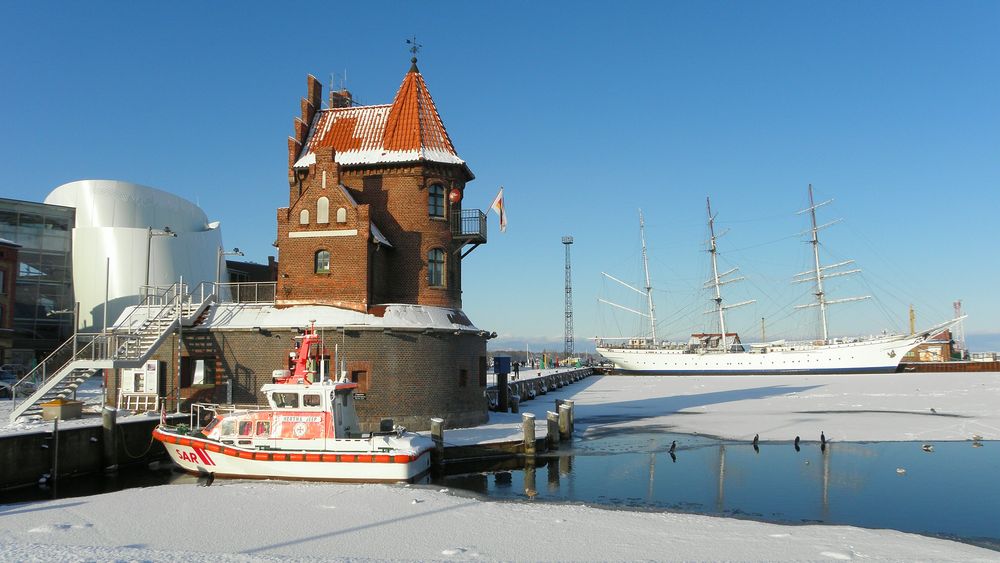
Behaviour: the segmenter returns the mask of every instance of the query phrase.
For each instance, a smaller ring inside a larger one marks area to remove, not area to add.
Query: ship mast
[[[657,343],[656,331],[655,308],[653,298],[648,265],[647,252],[644,230],[644,219],[641,209],[639,210],[640,222],[640,231],[642,246],[642,255],[645,278],[645,287],[648,306],[652,340],[654,347]]]
[[[640,233],[642,244],[642,255],[645,278],[645,291],[635,287],[602,271],[602,275],[621,285],[646,297],[648,308],[648,314],[631,308],[627,307],[599,298],[599,302],[621,309],[640,316],[649,318],[652,342],[655,348],[657,342],[656,329],[655,308],[653,298],[648,265],[647,252],[644,230],[644,219],[641,209],[639,210],[640,226]]]
[[[714,229],[714,216],[711,209],[710,199],[706,197],[706,202],[708,217],[708,225],[710,234],[709,249],[711,256],[712,273],[713,278],[704,285],[714,287],[715,296],[713,300],[715,304],[715,312],[718,316],[721,336],[720,341],[720,351],[728,351],[728,345],[724,311],[728,309],[742,306],[755,302],[755,300],[746,301],[723,307],[723,299],[721,293],[721,285],[742,280],[744,277],[733,278],[728,280],[723,278],[738,271],[737,267],[720,274],[717,265],[717,239]]]
[[[831,300],[826,299],[823,283],[823,279],[852,274],[862,271],[858,269],[827,273],[825,271],[854,263],[853,259],[826,266],[821,266],[819,255],[819,245],[818,234],[819,230],[840,222],[840,219],[821,225],[817,225],[815,210],[834,201],[828,200],[815,205],[813,195],[812,186],[810,183],[808,187],[809,199],[809,207],[797,213],[798,214],[809,212],[811,220],[811,240],[814,269],[796,274],[792,283],[815,282],[815,289],[816,303],[797,305],[796,309],[819,306],[822,338],[823,344],[829,341],[826,309],[828,305],[869,299],[871,295]]]

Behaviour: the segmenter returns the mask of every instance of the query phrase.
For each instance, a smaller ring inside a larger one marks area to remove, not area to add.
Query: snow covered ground
[[[847,560],[856,559],[997,561],[1000,553],[958,543],[890,531],[837,526],[786,526],[694,515],[606,510],[577,505],[484,502],[420,487],[218,481],[212,486],[172,485],[29,504],[0,506],[0,561],[174,561],[186,563],[257,560],[493,560],[518,561],[709,560]]]
[[[15,505],[0,505],[0,560],[88,561],[92,560],[229,561],[280,559],[444,560],[672,560],[683,559],[802,560],[890,559],[895,560],[1000,560],[1000,553],[958,543],[891,531],[838,526],[789,526],[684,514],[638,512],[530,502],[485,502],[416,486],[360,486],[219,480],[209,489],[186,484],[134,489],[103,495]],[[576,401],[576,433],[638,426],[748,440],[756,433],[764,440],[817,439],[821,430],[834,441],[968,440],[977,433],[987,440],[1000,440],[1000,373],[918,374],[830,376],[659,377],[592,377],[522,404],[522,412],[536,412],[539,436],[543,435],[545,411],[554,409],[554,398]],[[475,428],[446,430],[445,439],[450,444],[519,439],[521,414],[491,414],[490,424]]]
[[[974,434],[989,440],[1000,440],[1000,372],[973,373],[910,373],[867,375],[774,376],[595,376],[521,404],[521,412],[535,413],[538,436],[544,435],[545,411],[555,411],[554,399],[573,399],[576,404],[576,432],[585,432],[592,427],[648,427],[748,441],[757,433],[761,440],[792,441],[796,435],[807,441],[818,441],[821,432],[834,441],[971,440]],[[520,439],[520,414],[491,413],[490,424],[477,428],[446,431],[445,441],[454,444]]]

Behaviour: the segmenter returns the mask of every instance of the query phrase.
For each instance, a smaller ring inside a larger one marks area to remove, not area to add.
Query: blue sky
[[[969,334],[1000,333],[999,262],[996,248],[1000,174],[1000,2],[711,2],[606,4],[589,2],[316,4],[244,3],[0,3],[0,116],[0,196],[39,201],[61,183],[84,178],[120,179],[153,186],[192,200],[223,225],[225,244],[262,263],[273,250],[276,208],[287,204],[286,145],[309,72],[329,84],[331,73],[347,74],[347,87],[364,103],[390,102],[409,65],[405,39],[415,33],[423,47],[418,63],[456,147],[478,178],[468,186],[464,206],[485,208],[504,184],[511,226],[501,235],[492,216],[489,242],[464,259],[464,308],[477,325],[496,331],[513,347],[526,340],[560,350],[563,332],[564,234],[572,237],[576,337],[626,334],[640,328],[635,318],[597,303],[599,296],[628,305],[628,293],[602,280],[601,271],[640,284],[638,208],[644,211],[661,334],[681,338],[710,320],[697,289],[707,276],[705,197],[711,196],[720,229],[730,229],[720,241],[723,264],[739,266],[748,281],[726,287],[729,302],[757,298],[758,303],[734,312],[729,323],[749,340],[758,337],[763,316],[768,338],[811,336],[813,315],[788,311],[809,292],[787,280],[807,267],[806,247],[795,234],[805,228],[806,186],[813,183],[819,200],[834,199],[820,220],[845,219],[822,234],[828,262],[854,257],[864,273],[831,287],[832,298],[874,293],[879,299],[835,308],[830,317],[834,335],[906,329],[908,304],[916,306],[918,326],[950,318],[952,300],[963,299]]]

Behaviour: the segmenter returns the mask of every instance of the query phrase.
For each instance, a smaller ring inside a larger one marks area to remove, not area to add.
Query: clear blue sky
[[[550,349],[562,349],[564,235],[573,235],[575,333],[579,338],[632,332],[636,320],[597,304],[598,296],[624,302],[627,294],[601,280],[600,271],[640,284],[638,208],[646,218],[661,334],[682,338],[708,318],[695,290],[706,277],[704,201],[710,195],[719,215],[723,263],[740,266],[748,281],[731,287],[729,302],[757,297],[758,303],[733,313],[730,324],[752,341],[764,316],[769,338],[810,335],[810,313],[788,314],[788,307],[809,297],[786,280],[806,267],[805,246],[794,236],[806,223],[793,213],[805,206],[807,184],[814,184],[819,199],[836,199],[823,216],[846,221],[822,233],[831,260],[856,258],[865,275],[830,289],[832,298],[875,291],[878,302],[842,306],[831,314],[835,335],[906,329],[908,304],[915,304],[920,326],[950,318],[953,299],[964,300],[968,333],[1000,333],[998,224],[1000,166],[1000,2],[709,2],[636,3],[540,2],[303,3],[7,2],[0,4],[0,196],[38,201],[63,182],[87,178],[120,179],[149,185],[191,199],[222,224],[225,241],[261,263],[273,252],[276,208],[287,204],[286,145],[309,72],[328,83],[330,74],[347,72],[347,87],[364,103],[390,102],[409,65],[405,39],[414,33],[424,46],[419,65],[457,149],[478,177],[468,188],[464,206],[486,208],[502,183],[506,188],[510,227],[501,235],[491,215],[490,242],[464,259],[464,307],[476,324],[502,334],[501,343],[551,340]]]

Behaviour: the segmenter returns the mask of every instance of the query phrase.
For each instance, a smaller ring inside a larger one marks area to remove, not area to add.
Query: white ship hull
[[[430,440],[419,436],[393,437],[374,437],[370,439],[336,440],[337,444],[325,450],[263,450],[224,444],[192,436],[176,434],[168,428],[157,427],[153,436],[162,442],[173,462],[186,472],[194,474],[211,473],[218,477],[361,482],[410,482],[426,473],[430,468]]]
[[[597,346],[597,352],[615,365],[618,370],[628,373],[679,375],[802,374],[846,373],[894,373],[904,355],[927,338],[927,333],[907,336],[892,336],[852,342],[817,345],[807,343],[772,346],[748,352],[693,352],[686,349],[614,347]]]

